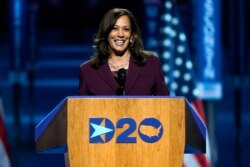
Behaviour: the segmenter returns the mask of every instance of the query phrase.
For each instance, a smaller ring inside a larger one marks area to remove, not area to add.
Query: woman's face
[[[124,53],[127,49],[129,44],[130,39],[132,38],[131,35],[131,25],[128,16],[124,16],[126,15],[119,17],[116,22],[113,28],[109,34],[108,39],[109,44],[111,48],[114,52],[120,53]]]

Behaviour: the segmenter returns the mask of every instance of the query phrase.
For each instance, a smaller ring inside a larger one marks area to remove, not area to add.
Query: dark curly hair
[[[109,10],[104,16],[99,26],[99,29],[97,34],[95,35],[94,39],[94,43],[93,47],[97,50],[96,51],[92,57],[91,62],[92,60],[92,65],[97,68],[101,66],[103,64],[108,60],[110,54],[110,50],[108,40],[108,36],[111,31],[113,28],[118,18],[122,16],[128,16],[131,26],[131,30],[133,38],[133,41],[129,44],[129,48],[128,48],[130,52],[134,62],[139,65],[144,65],[146,60],[145,57],[149,55],[148,53],[144,51],[143,43],[141,38],[141,34],[138,26],[134,16],[129,10],[120,8],[116,8]]]

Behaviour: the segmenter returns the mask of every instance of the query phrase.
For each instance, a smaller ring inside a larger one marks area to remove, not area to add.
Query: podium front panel
[[[168,166],[175,167],[181,167],[182,165],[185,141],[185,104],[185,98],[99,98],[68,98],[67,127],[67,141],[70,166],[77,167],[81,166],[110,167],[164,167]]]

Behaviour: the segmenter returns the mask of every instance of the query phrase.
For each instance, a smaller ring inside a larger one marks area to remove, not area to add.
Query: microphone
[[[124,87],[126,78],[126,70],[124,68],[120,68],[122,69],[119,69],[117,75],[118,73],[118,82],[120,87],[118,88],[116,94],[119,95],[125,95],[125,91]]]
[[[126,77],[126,70],[123,68],[122,68],[118,70],[118,78],[121,84],[121,86],[124,86]]]

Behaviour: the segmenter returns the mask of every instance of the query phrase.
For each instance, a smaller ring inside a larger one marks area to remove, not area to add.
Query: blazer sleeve
[[[157,58],[156,65],[155,70],[156,68],[156,75],[155,90],[156,95],[169,96],[169,91],[165,82],[164,77],[161,66],[160,60],[161,59]]]

